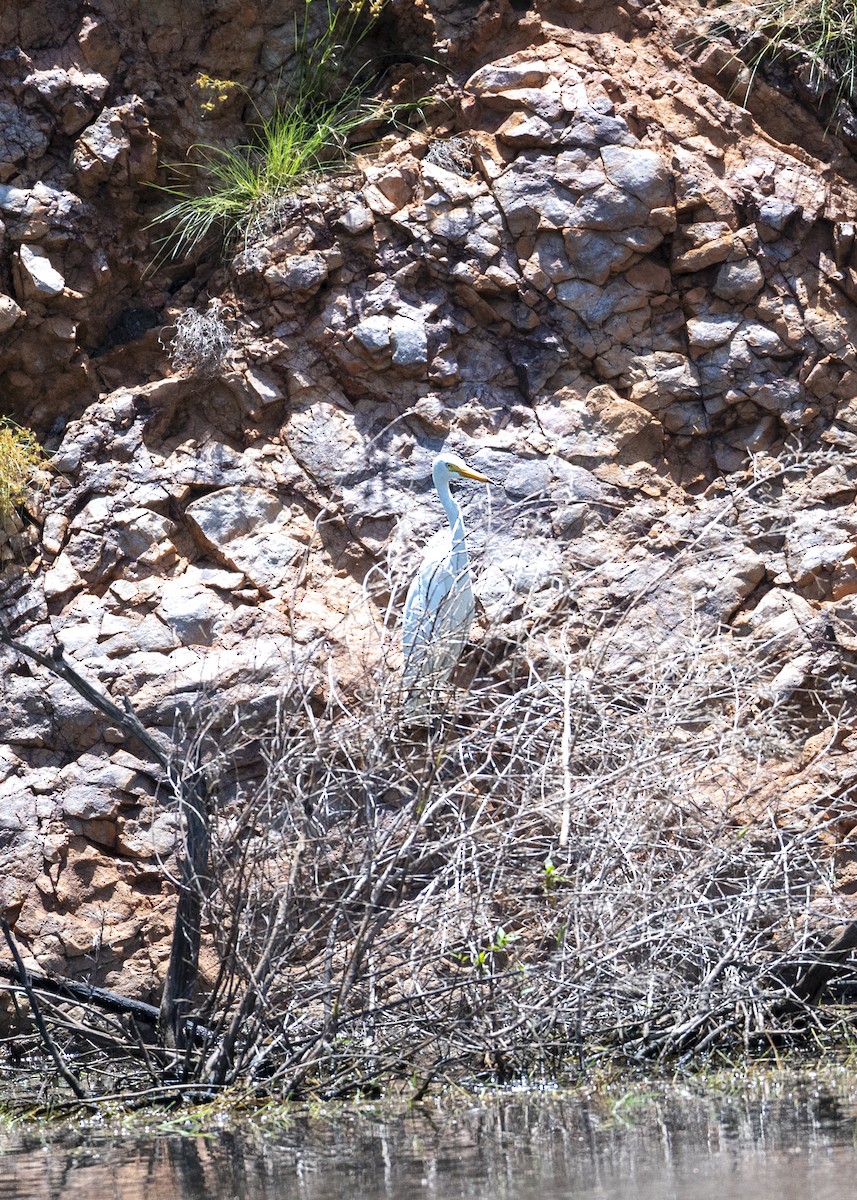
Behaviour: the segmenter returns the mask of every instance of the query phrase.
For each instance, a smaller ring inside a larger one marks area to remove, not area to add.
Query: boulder
[[[294,565],[305,546],[293,536],[295,522],[291,510],[271,492],[256,487],[234,486],[217,490],[189,504],[185,512],[191,526],[203,545],[215,555],[216,559],[234,570],[242,572],[255,586],[267,592],[280,587],[290,578],[294,577]]]

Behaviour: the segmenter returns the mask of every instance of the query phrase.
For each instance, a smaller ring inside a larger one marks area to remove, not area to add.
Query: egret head
[[[434,459],[432,470],[432,476],[436,486],[442,483],[448,483],[468,479],[482,482],[491,483],[490,479],[483,474],[473,469],[459,456],[452,452],[443,452]]]

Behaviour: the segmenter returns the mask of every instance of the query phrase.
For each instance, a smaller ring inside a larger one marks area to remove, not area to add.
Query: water
[[[337,1107],[316,1115],[300,1114],[285,1125],[212,1130],[205,1136],[160,1132],[112,1135],[95,1130],[57,1135],[15,1131],[0,1141],[0,1200],[268,1200],[387,1200],[423,1197],[431,1200],[767,1200],[852,1200],[857,1193],[857,1079],[854,1088],[839,1094],[807,1084],[770,1096],[696,1096],[675,1091],[657,1096],[591,1101],[520,1095],[481,1103],[429,1106],[395,1113],[384,1107]]]

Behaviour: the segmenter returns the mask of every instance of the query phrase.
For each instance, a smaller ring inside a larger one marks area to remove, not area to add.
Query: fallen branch
[[[71,1003],[88,1005],[101,1011],[129,1017],[155,1028],[159,1023],[159,1007],[100,988],[87,983],[49,976],[33,972],[26,972],[33,992]],[[186,1022],[186,1036],[200,1042],[212,1041],[213,1033],[206,1026],[200,1025],[196,1019],[188,1018]],[[0,961],[0,975],[13,982],[20,982],[20,971],[14,963]]]
[[[44,1020],[27,972],[6,920],[0,917],[0,926],[15,961],[18,976],[28,998],[35,1023],[46,1047],[53,1059],[59,1073],[78,1099],[86,1099],[87,1095],[77,1078],[66,1063],[50,1035]]]
[[[13,638],[6,627],[0,622],[0,643],[35,662],[68,684],[94,708],[111,719],[128,735],[139,741],[164,771],[178,800],[180,813],[187,821],[187,852],[181,866],[181,881],[170,957],[159,1014],[159,1022],[168,1048],[181,1048],[194,1038],[194,1032],[186,1036],[191,1024],[187,1019],[198,972],[201,908],[209,851],[208,810],[208,785],[203,768],[193,772],[189,780],[181,778],[173,769],[173,747],[169,740],[145,729],[127,699],[122,708],[90,683],[66,661],[62,645],[58,641],[48,656]]]
[[[167,739],[152,733],[143,726],[126,699],[125,707],[120,707],[85,679],[65,660],[63,646],[58,642],[48,656],[12,638],[7,628],[0,622],[0,645],[4,645],[37,663],[64,681],[98,711],[109,717],[127,734],[137,739],[169,775],[172,745]]]
[[[28,971],[28,979],[33,990],[58,998],[74,1002],[87,1003],[104,1011],[133,1017],[153,1026],[157,1024],[159,1011],[157,1007],[140,1001],[124,997],[112,992],[81,982],[51,977]],[[16,965],[0,961],[0,975],[13,981],[20,978],[20,973]]]
[[[793,990],[799,999],[810,1005],[815,1005],[824,989],[849,958],[851,951],[857,947],[857,920],[842,926],[826,947],[815,954],[815,960],[798,979]]]

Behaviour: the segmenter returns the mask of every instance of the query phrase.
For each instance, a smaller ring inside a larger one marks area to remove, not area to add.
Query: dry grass
[[[474,171],[473,155],[476,148],[476,143],[471,135],[464,134],[443,138],[435,138],[430,141],[425,157],[426,161],[466,178],[471,176]]]
[[[857,3],[853,0],[752,0],[752,2],[729,3],[706,14],[704,19],[712,34],[726,36],[736,47],[738,56],[747,64],[750,73],[741,80],[742,87],[750,86],[757,73],[780,64],[784,65],[800,95],[820,108],[835,128],[853,125],[855,98],[857,94]]]
[[[175,331],[167,347],[171,363],[175,370],[205,377],[215,377],[220,373],[234,344],[234,338],[222,316],[223,304],[215,298],[210,300],[207,310],[203,313],[190,309],[182,312],[176,320]]]

